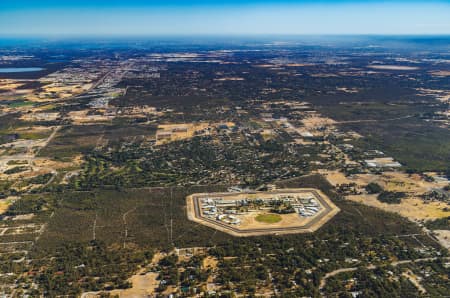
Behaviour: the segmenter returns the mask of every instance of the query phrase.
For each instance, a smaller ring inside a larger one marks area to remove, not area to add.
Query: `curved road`
[[[351,267],[347,268],[342,268],[332,271],[328,273],[322,278],[319,287],[320,292],[324,287],[328,278],[345,272],[351,272],[355,271],[359,268],[357,267]],[[412,260],[408,260],[396,261],[389,264],[390,265],[395,267],[396,266],[404,264],[422,262],[430,261],[434,261],[438,259],[441,259],[450,260],[450,257],[445,257],[441,258],[437,257],[433,257],[429,258],[425,258]],[[385,265],[381,265],[377,266],[373,265],[369,265],[365,267],[366,269],[371,270],[375,269],[379,267],[387,266],[386,263]]]

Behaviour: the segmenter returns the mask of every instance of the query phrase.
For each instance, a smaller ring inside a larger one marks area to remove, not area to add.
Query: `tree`
[[[379,184],[372,182],[365,187],[366,191],[370,194],[374,194],[379,193],[383,191],[383,189]]]

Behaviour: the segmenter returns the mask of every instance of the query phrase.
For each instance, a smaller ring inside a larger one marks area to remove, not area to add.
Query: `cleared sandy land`
[[[33,93],[26,96],[26,100],[37,102],[43,102],[63,99],[70,98],[75,95],[80,94],[89,90],[93,85],[89,83],[87,84],[65,85],[61,85],[54,83],[56,84],[51,84],[43,86],[41,92],[37,93]]]
[[[14,91],[15,89],[24,85],[24,83],[22,82],[10,79],[0,79],[0,90],[9,90]]]
[[[113,297],[127,298],[131,298],[152,297],[160,282],[157,279],[158,273],[149,272],[151,273],[133,275],[129,280],[132,284],[132,288],[121,290],[104,291],[103,293],[107,293]],[[81,295],[82,298],[96,298],[105,297],[99,294],[102,292],[88,292]]]
[[[156,279],[158,278],[159,274],[155,272],[146,272],[144,268],[127,280],[132,283],[132,287],[128,289],[122,290],[115,290],[99,292],[86,292],[81,295],[82,298],[97,298],[104,297],[99,294],[101,293],[108,293],[111,297],[130,298],[153,297],[157,288],[158,288],[160,281]],[[152,262],[149,264],[154,266],[167,254],[157,253],[153,257]]]
[[[407,66],[395,65],[369,65],[368,68],[384,70],[404,70],[406,71],[417,70],[420,68],[418,67]]]
[[[337,122],[330,118],[324,117],[317,113],[313,112],[305,118],[301,120],[303,126],[296,128],[297,132],[301,135],[305,133],[309,133],[315,136],[324,136],[327,132],[325,131],[334,127]],[[321,128],[327,128],[324,130]]]
[[[314,66],[314,64],[302,63],[286,63],[288,64],[283,64],[283,66],[290,67],[301,67],[310,66]]]
[[[318,126],[328,126],[333,125],[337,122],[336,121],[330,118],[323,117],[319,115],[313,115],[310,117],[306,118],[302,120],[302,122],[306,128],[317,129]]]
[[[8,207],[11,205],[11,201],[7,200],[0,200],[0,214],[2,214],[7,211]]]
[[[64,162],[43,158],[38,158],[34,159],[33,163],[36,167],[40,167],[49,168],[57,170],[58,169],[73,168],[73,167],[77,168],[83,162],[82,155],[77,155],[69,162]]]
[[[192,138],[197,134],[203,134],[205,129],[212,128],[216,127],[221,124],[225,124],[229,127],[234,126],[234,123],[230,122],[222,123],[214,123],[200,122],[198,123],[193,123],[171,124],[163,124],[159,125],[156,134],[156,144],[159,145],[175,141]]]
[[[253,67],[265,68],[269,68],[277,66],[273,64],[256,64],[258,65],[253,65]]]
[[[200,131],[209,127],[209,123],[189,123],[187,124],[167,124],[159,125],[156,135],[157,141],[157,145],[179,140],[191,138],[194,136],[197,131]]]
[[[356,183],[357,187],[361,189],[364,189],[366,185],[372,182],[376,183],[383,187],[384,190],[389,191],[404,192],[419,195],[427,192],[435,188],[439,188],[447,185],[447,183],[438,181],[434,182],[425,181],[419,174],[409,174],[401,172],[385,172],[381,175],[371,174],[359,174],[347,177],[342,173],[338,171],[319,170],[319,173],[325,176],[330,183],[335,186],[341,184]],[[429,176],[433,176],[431,172]]]
[[[355,178],[349,179],[364,188],[368,183],[373,182],[377,183],[384,188],[383,189],[388,191],[405,192],[416,194],[416,195],[425,193],[433,188],[443,186],[442,183],[432,182],[425,181],[420,175],[416,174],[411,175],[401,172],[385,172],[381,175],[369,174],[363,174],[355,175]]]
[[[74,124],[82,124],[100,122],[106,122],[110,121],[114,118],[113,116],[97,115],[88,115],[89,110],[82,110],[80,111],[73,111],[68,113],[69,118],[73,121]]]
[[[220,78],[215,78],[214,81],[244,81],[245,79],[241,77],[224,77]]]
[[[267,192],[235,193],[206,193],[192,194],[186,198],[187,204],[187,215],[190,220],[238,237],[255,236],[260,235],[273,234],[277,235],[282,234],[305,233],[313,232],[318,229],[340,211],[338,207],[332,203],[330,199],[318,189],[281,189],[274,191]],[[304,217],[297,213],[281,214],[281,221],[274,223],[266,223],[257,221],[256,217],[261,214],[270,212],[266,210],[256,210],[236,215],[241,221],[239,225],[227,224],[217,220],[205,217],[202,213],[200,206],[199,199],[203,197],[219,197],[226,200],[232,200],[264,198],[270,198],[276,195],[288,195],[291,194],[313,194],[321,207],[319,212],[309,217]]]
[[[7,202],[0,202],[0,214],[2,214],[8,209],[9,205]]]
[[[388,191],[405,192],[421,193],[425,192],[434,186],[432,183],[428,183],[421,179],[420,175],[412,175],[408,177],[408,174],[398,173],[392,173],[390,174],[384,174],[380,182],[383,188]]]
[[[450,76],[450,71],[434,71],[429,73],[434,76],[439,76],[441,77],[446,76]]]
[[[324,170],[326,171],[319,171],[320,174],[324,175],[327,180],[334,186],[344,184],[348,184],[353,182],[347,178],[344,174],[338,171],[328,171]]]
[[[20,197],[18,196],[9,196],[4,199],[0,199],[0,215],[7,211],[9,206],[15,202],[15,201],[20,199]]]
[[[207,269],[216,269],[218,265],[219,261],[218,262],[217,258],[210,256],[208,256],[204,258],[202,262],[202,269],[206,270]]]
[[[273,139],[277,136],[277,134],[274,130],[270,129],[264,129],[261,133],[261,135],[265,141]]]
[[[349,88],[343,87],[341,88],[337,87],[336,90],[341,91],[347,93],[358,93],[361,91],[357,88]]]
[[[35,113],[31,113],[23,114],[20,119],[26,121],[52,121],[57,119],[60,115],[58,112],[45,113],[43,112],[37,112]]]
[[[450,93],[448,90],[434,89],[420,88],[416,88],[417,91],[419,91],[419,95],[432,96],[433,96],[437,99],[442,102],[446,102],[450,101]]]
[[[115,290],[110,292],[111,296],[118,295],[123,298],[142,297],[146,297],[146,295],[150,295],[154,294],[155,290],[158,288],[159,282],[157,278],[159,274],[157,273],[151,272],[143,275],[138,274],[132,276],[129,280],[132,284],[132,288],[124,290]]]
[[[385,211],[398,213],[400,215],[408,218],[415,221],[429,220],[441,218],[450,216],[450,211],[444,211],[443,209],[449,205],[442,202],[436,202],[424,203],[421,199],[415,198],[410,198],[402,199],[401,204],[389,204],[380,202],[377,198],[377,195],[353,195],[351,196],[347,196],[348,199],[357,202],[382,209]]]
[[[441,244],[443,246],[449,250],[450,250],[450,230],[434,230],[433,232],[436,236]]]

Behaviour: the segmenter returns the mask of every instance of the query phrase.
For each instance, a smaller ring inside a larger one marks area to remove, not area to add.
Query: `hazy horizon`
[[[213,36],[305,35],[450,35],[450,1],[347,1],[343,0],[331,1],[276,1],[264,0],[242,1],[214,1],[202,0],[180,1],[141,1],[137,0],[123,1],[53,1],[49,0],[39,1],[6,1],[0,2],[0,37],[45,36],[62,38],[67,37],[92,36],[115,37],[138,36]]]

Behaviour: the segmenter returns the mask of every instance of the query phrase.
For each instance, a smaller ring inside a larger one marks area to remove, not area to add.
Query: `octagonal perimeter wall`
[[[235,193],[236,194],[256,194],[260,193],[271,194],[297,193],[312,192],[320,202],[326,211],[317,216],[312,218],[310,222],[302,226],[294,227],[284,227],[270,228],[272,227],[254,229],[242,230],[233,226],[214,220],[203,217],[201,215],[200,207],[198,206],[196,198],[201,197],[213,196],[217,197],[224,196],[232,196],[234,193],[229,192],[215,193],[197,193],[189,195],[186,199],[187,207],[187,215],[188,219],[195,222],[215,229],[237,237],[244,237],[266,235],[277,235],[303,233],[311,233],[317,230],[321,227],[339,212],[340,210],[328,197],[318,189],[308,188],[288,188],[284,189],[279,189],[275,191],[261,192],[255,191],[249,192]]]

